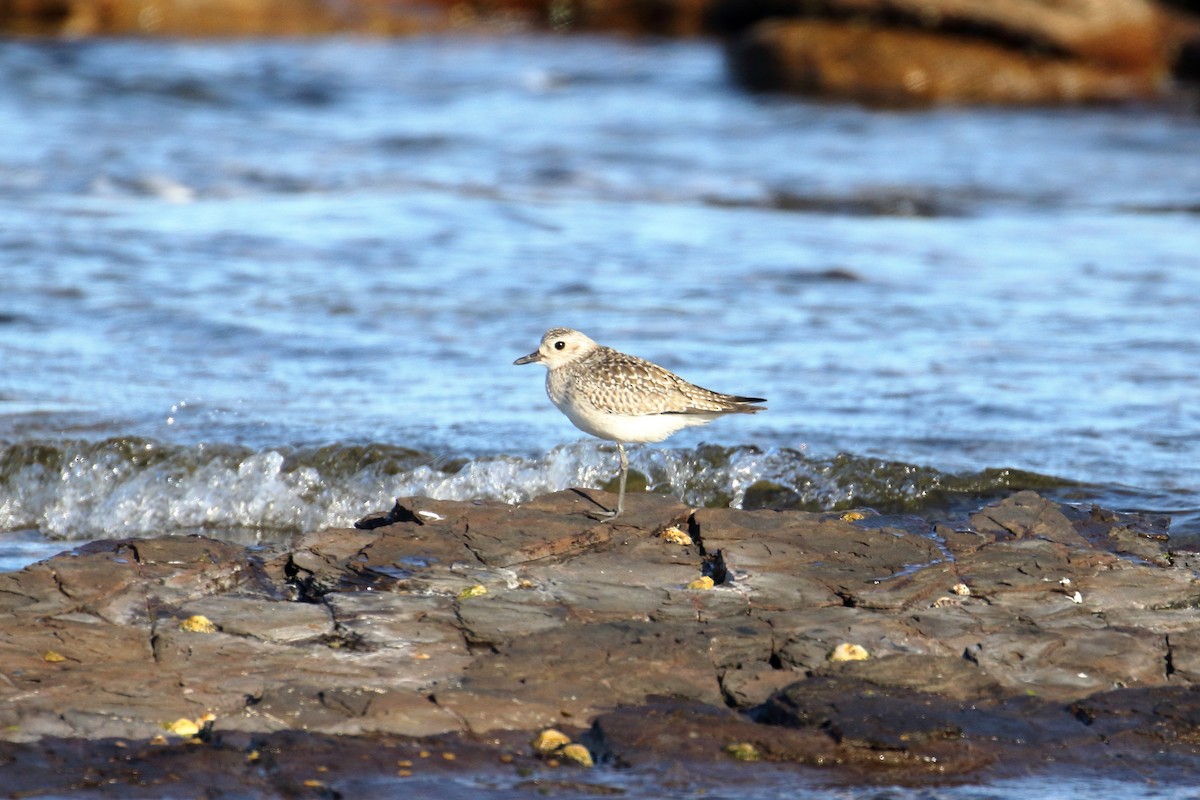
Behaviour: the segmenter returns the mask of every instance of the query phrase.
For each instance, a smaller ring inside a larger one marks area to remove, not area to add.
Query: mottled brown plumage
[[[762,400],[718,393],[690,383],[656,364],[605,346],[598,346],[589,353],[555,375],[548,376],[556,386],[555,393],[562,392],[581,397],[603,412],[630,415],[659,414],[714,414],[749,412],[759,410],[745,405]]]

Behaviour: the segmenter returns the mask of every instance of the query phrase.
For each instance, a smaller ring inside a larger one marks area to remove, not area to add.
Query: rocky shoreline
[[[263,792],[291,785],[366,796],[363,781],[431,781],[457,770],[510,785],[542,781],[595,782],[599,776],[695,762],[710,781],[732,785],[770,775],[861,783],[971,780],[1078,764],[1163,780],[1200,768],[1200,586],[1188,554],[1172,553],[1162,532],[1100,509],[1080,510],[1024,491],[986,507],[957,529],[907,516],[688,508],[665,496],[633,494],[618,524],[598,524],[586,514],[605,493],[566,490],[517,506],[407,498],[352,528],[311,531],[276,549],[248,548],[198,536],[97,541],[0,578],[0,785],[12,796],[153,796],[183,789],[205,774],[230,791]],[[533,750],[532,738],[554,727],[587,749],[594,771]]]
[[[729,73],[747,89],[785,92],[885,106],[952,104],[1042,105],[1139,102],[1168,96],[1173,81],[1194,84],[1200,76],[1200,18],[1194,0],[1009,0],[1003,3],[971,0],[571,0],[146,0],[23,0],[0,6],[0,33],[30,36],[142,36],[171,37],[371,35],[390,36],[454,32],[509,33],[515,31],[599,32],[659,36],[715,36],[726,42]]]

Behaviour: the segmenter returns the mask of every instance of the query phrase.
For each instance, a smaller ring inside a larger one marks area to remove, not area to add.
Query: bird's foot
[[[615,510],[606,508],[597,500],[581,489],[572,489],[571,491],[590,503],[596,508],[583,511],[584,515],[590,518],[604,522],[612,521],[622,514],[623,510],[623,503],[619,502]]]
[[[609,510],[591,511],[585,512],[585,515],[602,523],[611,522],[621,516],[622,510],[618,509],[616,510]]]

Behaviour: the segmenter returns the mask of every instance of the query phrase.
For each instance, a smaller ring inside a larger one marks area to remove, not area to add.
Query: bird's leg
[[[628,464],[627,454],[622,443],[616,442],[620,458],[620,466],[618,500],[616,509],[599,512],[589,513],[588,515],[603,522],[609,522],[620,516],[623,512],[623,501],[627,482]]]
[[[623,503],[626,486],[628,470],[628,461],[626,452],[622,443],[617,441],[617,445],[620,457],[620,467],[619,488],[617,509],[613,515],[612,519],[614,519],[623,513]]]

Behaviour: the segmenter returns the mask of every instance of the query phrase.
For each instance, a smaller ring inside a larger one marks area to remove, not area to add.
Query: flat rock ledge
[[[0,577],[0,797],[88,791],[90,796],[153,796],[194,770],[217,788],[331,787],[364,798],[363,776],[418,780],[454,768],[496,773],[496,780],[587,781],[666,763],[700,763],[709,779],[737,782],[770,774],[819,775],[821,780],[932,782],[1079,765],[1165,779],[1200,768],[1200,584],[1186,559],[1171,553],[1165,535],[1100,509],[1078,509],[1023,491],[981,510],[958,530],[905,516],[689,508],[667,497],[636,493],[616,524],[597,524],[586,513],[614,496],[571,489],[518,505],[409,498],[353,527],[298,534],[288,546],[257,550],[198,536],[99,541]],[[590,749],[596,770],[571,770],[532,753],[532,734],[557,727]],[[194,720],[200,734],[168,725]]]

